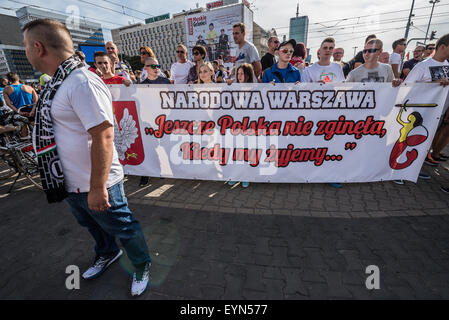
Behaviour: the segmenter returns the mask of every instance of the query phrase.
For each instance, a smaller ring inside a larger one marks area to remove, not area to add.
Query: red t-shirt
[[[303,59],[300,57],[292,57],[292,60],[291,58],[290,63],[294,66],[298,63],[302,63],[300,64],[304,63]]]
[[[112,78],[106,79],[102,77],[101,79],[102,79],[105,84],[122,84],[122,83],[127,80],[123,77],[116,75],[115,74]]]

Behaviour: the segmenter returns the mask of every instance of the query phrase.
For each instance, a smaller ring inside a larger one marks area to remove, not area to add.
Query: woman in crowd
[[[254,77],[254,72],[252,64],[244,63],[237,68],[237,83],[253,83]],[[242,181],[241,184],[243,188],[247,188],[249,186],[249,182],[245,181]],[[234,185],[239,181],[234,181],[232,180],[227,183],[230,185]]]
[[[195,64],[189,71],[187,82],[190,84],[196,83],[198,80],[199,70],[201,66],[205,63],[206,53],[207,55],[206,50],[203,46],[199,45],[196,45],[192,50],[193,56],[193,60]]]
[[[143,84],[170,84],[170,80],[169,79],[165,77],[160,75],[160,66],[157,59],[154,57],[148,57],[143,61],[145,62],[144,67],[144,69],[147,75],[146,79],[142,82],[140,83]],[[145,176],[142,176],[140,182],[139,186],[143,187],[147,185],[149,182],[149,177]]]
[[[145,64],[145,60],[148,58],[155,58],[155,55],[151,48],[150,48],[147,46],[143,46],[139,48],[141,62],[144,66]],[[140,76],[140,83],[142,83],[147,77],[147,73],[144,67]]]
[[[302,72],[306,66],[305,65],[305,60],[307,57],[307,51],[305,46],[304,43],[300,42],[298,43],[297,43],[294,49],[293,55],[290,61],[291,64]]]
[[[199,79],[198,83],[205,84],[215,83],[214,82],[214,75],[215,77],[214,69],[211,63],[209,62],[205,62],[199,69]]]

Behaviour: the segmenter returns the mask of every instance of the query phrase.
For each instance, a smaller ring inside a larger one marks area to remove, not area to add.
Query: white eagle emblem
[[[114,142],[118,153],[119,159],[123,161],[127,156],[126,152],[131,146],[135,141],[138,136],[138,129],[136,125],[136,122],[130,114],[127,108],[125,108],[122,119],[120,121],[120,129],[118,126],[116,121],[114,121]]]

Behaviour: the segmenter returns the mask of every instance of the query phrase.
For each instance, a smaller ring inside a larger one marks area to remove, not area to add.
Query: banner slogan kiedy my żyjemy
[[[115,143],[119,158],[127,174],[146,176],[209,180],[231,180],[255,182],[319,183],[330,182],[365,182],[402,179],[416,182],[419,173],[441,119],[448,96],[448,89],[433,83],[404,84],[394,89],[390,83],[342,83],[336,84],[301,83],[297,84],[262,84],[158,85],[110,86],[116,120],[115,127]]]

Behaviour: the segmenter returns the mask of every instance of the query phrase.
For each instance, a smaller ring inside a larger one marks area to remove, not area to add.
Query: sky
[[[317,60],[315,53],[324,38],[330,36],[336,38],[336,46],[345,48],[345,62],[353,57],[354,52],[362,49],[365,37],[374,32],[384,43],[384,50],[392,52],[391,44],[394,40],[404,37],[408,18],[413,0],[380,1],[366,0],[341,0],[337,1],[321,0],[305,0],[299,1],[300,15],[308,15],[309,21],[308,47],[310,47],[313,61]],[[15,15],[15,10],[26,5],[34,5],[69,13],[73,12],[102,24],[106,41],[111,39],[110,30],[131,23],[144,22],[144,18],[169,13],[175,13],[195,7],[197,3],[204,8],[206,3],[213,1],[197,0],[188,1],[184,0],[149,1],[135,0],[122,1],[114,0],[2,0],[0,6],[0,14]],[[297,0],[284,0],[280,1],[266,0],[250,0],[254,14],[254,21],[267,30],[275,29],[281,38],[284,34],[288,37],[290,18],[296,16]],[[408,39],[425,37],[432,6],[428,0],[414,0],[414,10],[413,25],[410,29]],[[429,32],[435,29],[437,37],[449,33],[449,0],[442,0],[436,4]],[[417,41],[412,41],[408,48],[409,52],[415,47]]]

